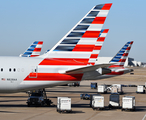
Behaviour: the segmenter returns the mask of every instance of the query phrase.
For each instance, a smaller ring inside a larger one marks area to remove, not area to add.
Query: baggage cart
[[[114,86],[118,88],[118,92],[119,94],[123,94],[123,88],[122,90],[123,86],[120,84],[112,84],[112,86]]]

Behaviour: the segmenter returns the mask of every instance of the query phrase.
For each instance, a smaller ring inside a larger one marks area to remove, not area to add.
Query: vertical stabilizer
[[[40,56],[46,58],[51,58],[56,59],[70,61],[76,61],[83,62],[87,64],[88,64],[90,57],[92,58],[94,55],[91,56],[92,53],[95,48],[95,45],[100,35],[101,30],[106,18],[109,11],[111,7],[112,3],[108,3],[106,4],[102,4],[94,6],[76,25],[55,45],[50,51],[42,56]]]
[[[29,48],[21,55],[19,56],[22,57],[35,57],[40,55],[41,50],[43,43],[43,41],[36,41],[34,42],[33,42]]]
[[[120,67],[124,66],[126,60],[130,51],[131,47],[133,43],[133,41],[129,41],[131,42],[127,42],[121,49],[112,59],[110,62],[110,63],[114,63],[116,64],[109,67]]]

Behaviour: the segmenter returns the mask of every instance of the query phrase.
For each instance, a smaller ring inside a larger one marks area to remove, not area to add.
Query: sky
[[[133,45],[130,52],[129,57],[131,57],[138,61],[146,62],[146,36],[145,38],[146,32],[146,10],[145,6],[146,4],[146,0],[70,0],[72,1],[66,0],[0,0],[0,56],[18,56],[26,50],[33,41],[40,40],[44,41],[44,42],[41,54],[42,54],[47,50],[52,48],[71,28],[95,5],[107,3],[113,3],[102,29],[109,29],[109,31],[106,38],[100,53],[99,56],[102,57],[112,57],[123,47],[126,42],[130,41],[134,41]]]

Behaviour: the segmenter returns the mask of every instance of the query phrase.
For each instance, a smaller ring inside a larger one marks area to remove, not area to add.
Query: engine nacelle
[[[111,73],[111,69],[105,68],[99,68],[95,70],[100,73],[102,75],[106,74]]]
[[[111,70],[106,68],[99,68],[93,71],[85,72],[82,78],[82,80],[97,80],[99,76],[103,76],[101,75],[111,73]]]

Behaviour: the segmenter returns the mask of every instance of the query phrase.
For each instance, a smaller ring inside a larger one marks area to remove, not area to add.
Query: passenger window
[[[1,68],[1,72],[3,72],[3,68]]]
[[[16,71],[15,67],[14,70],[13,68],[14,72]]]
[[[9,72],[11,72],[11,68],[9,68]]]
[[[24,68],[22,68],[21,71],[24,72]]]
[[[18,68],[17,71],[20,72],[20,68]]]

